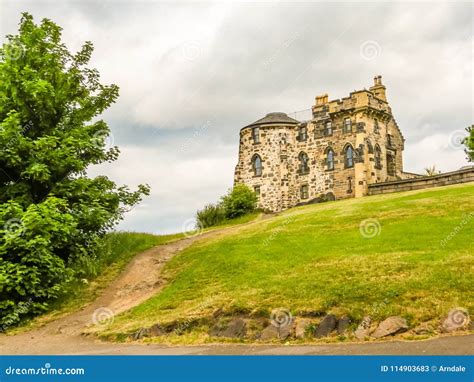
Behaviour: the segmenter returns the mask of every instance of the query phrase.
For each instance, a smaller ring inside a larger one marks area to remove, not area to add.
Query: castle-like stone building
[[[403,172],[402,154],[404,149],[404,138],[393,116],[386,98],[386,89],[382,82],[381,76],[377,76],[369,90],[364,89],[350,93],[349,97],[330,101],[327,94],[316,97],[316,102],[312,109],[312,118],[304,122],[291,118],[286,113],[271,113],[240,130],[239,160],[235,172],[235,183],[244,183],[253,188],[259,197],[258,207],[270,211],[279,211],[296,205],[327,200],[366,196],[369,184],[415,177],[417,175]]]

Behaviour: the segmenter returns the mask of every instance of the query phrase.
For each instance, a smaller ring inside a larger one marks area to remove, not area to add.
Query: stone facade
[[[411,178],[417,175],[403,172],[402,154],[404,147],[404,138],[393,116],[385,94],[385,89],[380,76],[374,78],[374,85],[367,90],[354,91],[346,98],[329,101],[327,95],[318,96],[312,110],[312,118],[308,121],[300,121],[290,118],[284,113],[272,113],[240,130],[239,160],[235,172],[235,183],[245,183],[255,190],[259,196],[259,208],[276,212],[296,205],[320,201],[364,196],[368,194],[368,184]]]

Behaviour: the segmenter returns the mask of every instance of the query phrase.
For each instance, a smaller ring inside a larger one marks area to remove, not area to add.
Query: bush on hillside
[[[222,205],[218,203],[219,204],[210,204],[206,205],[203,209],[198,211],[196,216],[197,224],[198,228],[202,229],[205,228],[221,224],[224,222],[226,217],[224,209]]]
[[[225,212],[226,218],[230,219],[238,217],[255,211],[257,203],[257,196],[254,191],[250,189],[247,185],[243,184],[236,184],[222,199],[222,205]]]

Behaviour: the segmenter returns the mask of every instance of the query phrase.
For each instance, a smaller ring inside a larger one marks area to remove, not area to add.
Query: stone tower
[[[316,97],[315,104],[311,107],[312,117],[309,121],[299,121],[289,117],[284,113],[271,113],[240,130],[239,160],[235,170],[235,183],[245,183],[255,190],[259,197],[259,207],[271,211],[279,211],[296,205],[322,201],[365,196],[368,190],[368,184],[412,177],[413,174],[403,173],[402,154],[404,147],[404,139],[394,118],[386,98],[386,89],[382,82],[381,76],[375,76],[373,85],[367,90],[353,91],[348,97],[330,101],[327,94]]]

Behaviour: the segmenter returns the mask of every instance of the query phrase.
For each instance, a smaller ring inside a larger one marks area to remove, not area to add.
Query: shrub
[[[225,217],[229,219],[235,218],[255,211],[257,202],[257,196],[254,191],[250,189],[247,185],[243,184],[236,184],[222,199],[222,205],[225,212]]]
[[[223,223],[225,219],[225,212],[223,206],[220,204],[207,204],[202,210],[198,211],[196,216],[198,228],[205,228]]]
[[[72,277],[72,271],[67,267],[68,253],[79,233],[73,217],[68,211],[66,202],[57,198],[48,198],[44,203],[30,205],[25,212],[17,202],[11,201],[0,205],[0,332],[4,328],[15,325],[23,315],[36,314],[45,310],[47,306],[47,301],[58,297],[61,292],[61,285]]]

